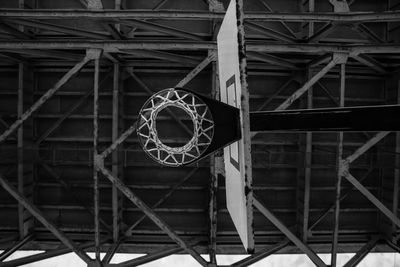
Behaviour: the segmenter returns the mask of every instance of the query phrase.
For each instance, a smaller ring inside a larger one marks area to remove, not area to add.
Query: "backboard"
[[[245,118],[249,119],[248,98],[248,93],[245,69],[240,67],[240,49],[244,47],[244,42],[239,33],[244,31],[238,27],[243,27],[243,23],[238,23],[237,0],[231,0],[219,32],[217,37],[219,77],[220,87],[221,101],[237,108],[240,110],[241,130],[242,139],[224,148],[224,159],[226,179],[226,191],[227,207],[242,242],[245,248],[248,252],[252,252],[254,248],[253,228],[252,199],[251,184],[251,165],[250,142],[243,137],[250,137],[250,133],[249,124],[245,125]]]

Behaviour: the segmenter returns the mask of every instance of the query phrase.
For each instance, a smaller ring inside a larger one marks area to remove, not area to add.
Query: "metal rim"
[[[201,156],[209,146],[213,138],[214,130],[214,122],[210,111],[207,105],[197,96],[187,91],[173,88],[168,88],[157,93],[147,100],[140,111],[139,116],[137,131],[140,143],[144,151],[153,159],[163,165],[176,167],[188,164]],[[167,145],[161,141],[158,135],[156,127],[158,114],[167,107],[174,107],[184,110],[190,117],[193,124],[193,135],[189,142],[182,146],[176,147],[172,147]]]

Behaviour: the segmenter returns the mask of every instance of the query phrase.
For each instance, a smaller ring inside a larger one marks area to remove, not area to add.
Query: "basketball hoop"
[[[177,167],[191,163],[201,157],[213,140],[214,132],[214,121],[211,113],[207,105],[196,95],[188,91],[175,88],[170,88],[161,91],[155,94],[145,102],[139,114],[137,132],[141,146],[146,153],[154,160],[163,165]],[[156,128],[158,113],[169,107],[175,107],[180,109],[187,113],[190,117],[193,125],[193,135],[187,144],[179,147],[172,147],[167,145],[161,141],[158,135]]]

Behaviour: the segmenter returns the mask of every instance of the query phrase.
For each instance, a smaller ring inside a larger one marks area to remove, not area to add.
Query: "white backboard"
[[[239,109],[240,113],[241,126],[243,126],[242,96],[241,75],[239,64],[239,44],[237,22],[237,5],[236,0],[231,0],[219,32],[217,37],[219,77],[220,87],[221,101]],[[252,251],[254,248],[254,244],[252,224],[248,213],[247,200],[245,193],[245,181],[247,166],[245,166],[244,141],[242,139],[224,148],[224,158],[226,181],[226,188],[227,208],[242,242],[247,251]],[[243,138],[243,127],[241,127]]]

